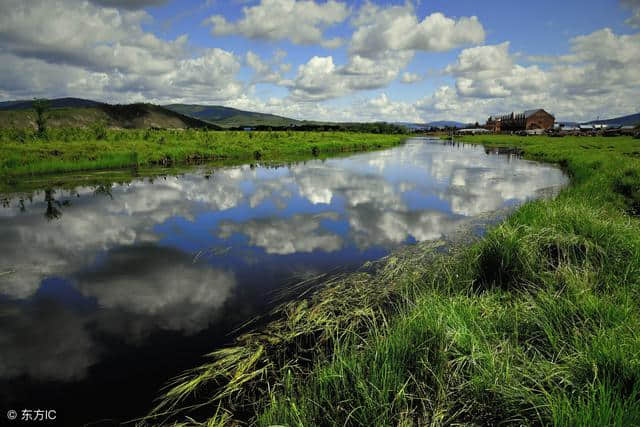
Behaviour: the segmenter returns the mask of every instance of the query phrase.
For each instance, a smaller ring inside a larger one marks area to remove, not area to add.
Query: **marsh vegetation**
[[[350,330],[366,336],[403,296],[403,283],[389,281],[407,269],[408,260],[420,267],[448,246],[449,235],[463,228],[465,238],[481,232],[518,204],[541,196],[543,190],[562,188],[568,180],[559,168],[500,154],[486,153],[482,146],[423,139],[411,139],[391,149],[287,163],[274,163],[251,158],[246,164],[231,166],[214,163],[46,175],[20,176],[14,191],[0,195],[0,273],[1,342],[5,343],[0,388],[13,390],[7,406],[42,398],[57,408],[63,425],[81,425],[109,417],[115,424],[144,414],[154,406],[158,391],[169,379],[203,362],[210,366],[199,371],[192,383],[201,385],[197,398],[224,391],[225,380],[232,378],[225,397],[237,402],[235,418],[251,419],[256,409],[238,402],[259,402],[265,382],[277,383],[283,363],[291,362],[293,379],[310,369],[315,356],[329,352],[327,333],[338,335]],[[285,318],[263,330],[253,322],[241,331],[255,330],[251,338],[245,335],[233,349],[226,347],[238,333],[236,328],[257,315],[268,315],[276,303],[293,299]],[[405,245],[420,242],[389,259],[358,270],[364,262],[376,260]],[[223,348],[225,357],[202,360],[203,354]],[[203,420],[215,411],[216,405],[190,415]],[[246,366],[227,378],[228,370],[244,360]],[[357,270],[356,275],[332,273]],[[179,404],[189,404],[193,394]]]
[[[406,139],[406,135],[391,135],[341,132],[300,132],[288,131],[268,132],[185,130],[119,130],[107,129],[103,123],[97,122],[86,128],[49,128],[44,132],[21,129],[0,129],[0,179],[25,175],[157,165],[168,165],[209,160],[225,160],[238,163],[256,160],[290,161],[343,152],[365,151],[386,148],[399,144]]]
[[[160,404],[148,420],[152,423],[177,421],[179,425],[228,425],[238,419],[259,425],[423,425],[427,424],[522,425],[552,424],[561,426],[640,425],[640,237],[638,213],[640,180],[640,145],[630,138],[569,138],[480,136],[463,138],[468,142],[493,147],[520,148],[527,158],[559,164],[570,174],[573,183],[554,199],[530,201],[475,243],[451,248],[445,255],[428,242],[408,247],[355,274],[337,278],[276,310],[273,323],[238,339],[235,346],[208,354],[209,362],[177,378],[165,392]]]

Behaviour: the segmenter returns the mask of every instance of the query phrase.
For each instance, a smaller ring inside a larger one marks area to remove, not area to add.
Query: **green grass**
[[[390,147],[400,143],[407,137],[402,135],[378,135],[330,132],[230,132],[191,130],[108,130],[95,124],[91,129],[50,129],[47,138],[35,138],[32,131],[16,130],[0,130],[0,181],[19,181],[14,177],[52,173],[159,165],[166,165],[207,160],[223,160],[232,162],[263,161],[291,161],[343,152],[362,151]]]
[[[152,416],[153,423],[183,421],[188,425],[199,425],[185,418],[187,405],[200,405],[194,416],[212,425],[232,425],[235,419],[259,425],[318,426],[398,426],[451,424],[492,425],[627,426],[640,424],[640,223],[637,212],[640,183],[640,141],[629,138],[569,138],[482,136],[464,138],[466,142],[523,149],[526,157],[562,165],[572,177],[572,184],[555,199],[529,202],[475,243],[452,248],[448,254],[439,254],[429,242],[408,247],[357,273],[335,278],[297,300],[284,304],[274,314],[277,318],[261,330],[241,336],[234,347],[212,352],[207,363],[183,375],[170,385]]]

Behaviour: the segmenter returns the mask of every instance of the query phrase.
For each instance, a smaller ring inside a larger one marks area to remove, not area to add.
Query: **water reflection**
[[[289,218],[278,218],[274,217],[253,219],[240,223],[229,221],[221,221],[218,236],[226,240],[234,233],[239,233],[249,237],[249,246],[263,248],[267,254],[287,255],[298,253],[308,253],[318,249],[328,252],[336,251],[342,248],[343,240],[341,236],[322,227],[321,220],[339,220],[339,215],[335,212],[327,212],[323,213],[307,215],[303,214],[293,216]]]
[[[131,246],[111,250],[107,258],[95,267],[74,276],[77,289],[83,296],[93,299],[102,309],[119,311],[121,316],[126,317],[128,325],[125,330],[114,329],[108,322],[101,322],[103,327],[110,328],[110,332],[126,333],[129,339],[134,339],[148,330],[158,328],[170,330],[179,330],[189,333],[197,332],[205,328],[230,296],[236,282],[233,272],[206,267],[194,264],[191,256],[175,249],[144,245]]]
[[[25,375],[42,380],[74,380],[84,378],[89,367],[97,362],[99,353],[85,326],[85,318],[77,312],[70,310],[56,302],[40,300],[34,302],[27,307],[0,302],[0,317],[2,321],[2,328],[0,332],[0,346],[2,353],[2,361],[0,365],[0,375],[4,378],[13,378]]]
[[[539,190],[564,184],[566,179],[559,170],[508,156],[487,155],[482,148],[416,140],[396,149],[323,161],[319,160],[277,168],[242,166],[149,179],[139,179],[127,184],[80,187],[71,190],[47,189],[28,195],[6,195],[0,212],[0,315],[3,327],[0,331],[0,379],[28,378],[49,381],[87,381],[93,385],[102,360],[114,358],[114,346],[152,349],[162,344],[162,334],[172,334],[187,344],[193,334],[203,337],[202,345],[189,349],[189,360],[197,361],[202,352],[227,333],[233,323],[243,320],[264,309],[269,292],[294,275],[305,275],[347,264],[354,265],[382,255],[400,244],[441,238],[474,216],[533,198]],[[121,376],[135,382],[135,373],[146,366],[129,361]],[[153,395],[133,397],[124,393],[120,399],[139,400],[138,409],[148,406]],[[167,365],[164,380],[176,374],[180,367]]]

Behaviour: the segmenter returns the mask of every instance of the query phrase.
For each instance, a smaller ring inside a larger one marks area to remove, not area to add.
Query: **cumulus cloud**
[[[480,43],[484,41],[485,35],[484,28],[476,17],[464,17],[457,20],[445,16],[441,13],[434,13],[419,21],[412,4],[408,3],[403,6],[394,6],[382,8],[372,3],[366,3],[352,22],[355,28],[349,49],[354,53],[366,57],[378,57],[385,52],[391,50],[430,51],[442,52],[464,45]]]
[[[351,22],[355,29],[348,48],[348,59],[344,65],[339,65],[334,62],[333,56],[314,56],[306,63],[299,66],[295,79],[281,83],[290,89],[291,98],[295,101],[316,101],[337,98],[357,91],[383,88],[396,79],[412,59],[416,51],[445,51],[464,45],[484,41],[484,29],[476,17],[455,19],[446,17],[440,13],[434,13],[419,22],[412,5],[380,7],[371,3],[365,3]],[[405,73],[400,80],[406,83],[416,82],[421,79],[417,74]]]
[[[476,111],[476,118],[498,113],[543,107],[564,119],[591,119],[604,113],[611,116],[628,113],[637,110],[637,100],[640,95],[640,76],[635,71],[640,65],[640,34],[617,35],[610,29],[607,28],[570,39],[571,53],[563,56],[530,58],[529,60],[546,62],[550,66],[522,65],[518,63],[519,57],[510,52],[508,42],[465,49],[459,54],[456,63],[450,65],[444,70],[456,79],[455,88],[443,86],[431,96],[420,101],[418,106],[426,112],[447,111],[472,119],[472,115],[462,113]]]
[[[336,71],[336,67],[332,56],[324,57],[314,56],[305,64],[299,65],[297,77],[294,82],[288,83],[292,94],[296,98],[307,100],[322,100],[337,97],[345,94],[348,90],[348,86],[346,81],[340,78]]]
[[[511,52],[509,42],[465,48],[461,51],[456,61],[442,71],[456,80],[454,86],[442,85],[431,94],[415,102],[395,101],[385,95],[378,95],[367,100],[355,99],[351,106],[332,110],[329,115],[333,120],[354,116],[356,120],[413,120],[427,121],[449,119],[469,122],[482,121],[492,114],[542,107],[553,113],[561,120],[585,120],[604,115],[612,116],[637,111],[637,100],[640,95],[640,77],[635,71],[640,65],[640,34],[618,35],[607,28],[570,39],[570,53],[562,56],[530,58],[526,62],[522,56]],[[317,101],[340,97],[359,90],[383,88],[396,78],[403,82],[412,82],[417,76],[407,72],[400,74],[413,57],[415,49],[398,50],[409,43],[386,43],[383,36],[358,46],[356,29],[346,65],[337,64],[332,56],[316,56],[300,66],[295,79],[281,82],[290,89],[290,101]],[[403,22],[408,6],[383,9],[373,5],[365,5],[361,14],[368,20],[375,20],[377,15],[388,13]],[[379,48],[368,51],[363,47],[376,43]],[[381,28],[370,35],[385,34]],[[367,8],[379,12],[366,14]],[[323,112],[316,109],[315,114],[318,118]],[[309,108],[298,111],[312,112]]]
[[[477,46],[485,40],[485,28],[476,17],[449,17],[437,12],[419,17],[410,2],[403,5],[378,5],[368,2],[357,8],[336,0],[263,0],[243,8],[237,20],[216,15],[206,20],[214,34],[235,34],[254,39],[286,41],[304,45],[346,46],[346,57],[317,50],[296,64],[283,63],[286,52],[277,49],[271,59],[249,51],[238,55],[221,48],[196,48],[186,34],[167,40],[146,29],[154,18],[143,8],[164,4],[167,0],[50,0],[4,0],[0,6],[0,99],[75,96],[122,103],[143,101],[161,103],[181,102],[218,104],[311,120],[406,120],[425,121],[448,119],[472,122],[485,120],[489,114],[544,107],[561,119],[582,120],[637,111],[640,86],[637,73],[640,41],[638,34],[621,35],[607,28],[570,39],[570,53],[558,56],[529,57],[511,52],[510,42]],[[443,75],[453,79],[414,103],[394,98],[386,88],[394,81],[407,84],[419,82],[427,74],[407,71],[407,66],[419,52],[439,52],[463,47],[456,61],[441,71]],[[636,0],[620,0],[619,5],[631,12],[626,24],[640,28],[640,3]],[[329,34],[331,27],[348,20],[354,32],[343,40]],[[270,94],[253,91],[255,83],[270,83],[284,88]],[[375,89],[385,90],[364,98],[353,97],[345,103],[343,97]],[[248,79],[240,80],[243,65],[254,71]]]
[[[274,60],[269,63],[263,61],[258,55],[251,51],[248,51],[245,56],[245,60],[248,66],[254,70],[254,75],[252,79],[252,83],[271,83],[278,84],[283,78],[282,74],[288,72],[290,68],[290,64],[283,64],[279,62],[286,56],[286,51],[278,50],[274,56]]]
[[[280,81],[291,90],[289,99],[272,99],[268,102],[253,104],[275,114],[289,114],[296,117],[330,120],[374,120],[427,122],[437,120],[456,120],[464,122],[483,122],[490,115],[541,107],[556,115],[557,120],[589,120],[599,116],[615,116],[637,111],[640,97],[640,75],[634,71],[640,67],[640,34],[620,35],[606,28],[570,39],[570,53],[561,56],[526,58],[511,51],[509,42],[466,48],[459,53],[456,61],[444,68],[443,73],[454,78],[454,84],[438,86],[433,92],[414,102],[395,100],[388,93],[378,94],[366,99],[356,98],[349,104],[333,108],[324,108],[322,104],[305,102],[337,98],[361,89],[383,88],[400,75],[400,80],[412,80],[412,75],[406,76],[400,74],[414,55],[412,51],[392,51],[387,57],[375,59],[352,54],[345,65],[337,64],[332,56],[322,57],[316,56],[300,66],[295,79]]]
[[[512,57],[509,53],[509,41],[501,44],[476,47],[463,50],[458,57],[457,63],[447,67],[445,71],[457,77],[456,86],[459,94],[463,96],[471,96],[479,98],[502,98],[511,96],[515,94],[521,95],[539,92],[549,85],[547,76],[538,66],[524,67],[514,63]]]
[[[343,41],[337,38],[325,40],[322,33],[326,27],[342,22],[348,17],[349,11],[345,4],[332,0],[322,3],[318,3],[314,0],[261,0],[258,5],[243,8],[243,17],[237,21],[229,23],[223,15],[212,15],[206,22],[212,26],[211,31],[213,35],[226,35],[237,34],[253,39],[277,40],[288,39],[294,43],[303,45],[316,44],[321,44],[327,47],[338,47]]]
[[[134,100],[169,100],[184,97],[191,99],[225,100],[240,95],[244,85],[235,78],[241,64],[233,54],[218,48],[205,49],[197,56],[189,55],[188,36],[183,35],[167,42],[143,30],[143,24],[152,18],[145,11],[99,7],[92,3],[64,0],[23,2],[15,0],[7,0],[0,5],[0,54],[5,78],[0,90],[7,94],[19,95],[31,91],[31,96],[48,91],[50,95],[73,95],[130,102]]]
[[[360,90],[366,90],[384,87],[397,78],[400,71],[406,66],[413,56],[413,52],[403,51],[390,51],[385,57],[376,60],[358,55],[351,56],[347,64],[340,66],[335,64],[332,56],[322,57],[314,56],[306,63],[299,66],[295,80],[282,82],[290,89],[291,98],[295,101],[314,101],[335,98]]]
[[[374,121],[382,117],[390,121],[403,121],[412,120],[418,122],[422,119],[420,112],[412,103],[397,101],[392,101],[384,92],[377,97],[368,100],[362,104],[362,111],[366,119]]]

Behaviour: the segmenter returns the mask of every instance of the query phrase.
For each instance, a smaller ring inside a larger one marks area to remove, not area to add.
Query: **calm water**
[[[538,196],[543,190],[564,185],[567,178],[557,169],[505,155],[489,155],[480,147],[416,139],[399,148],[336,159],[311,161],[280,168],[242,166],[217,169],[211,174],[202,168],[177,176],[141,178],[128,184],[76,188],[72,191],[53,188],[26,195],[4,195],[5,203],[0,209],[0,420],[3,425],[7,409],[54,409],[67,426],[101,420],[100,426],[145,414],[160,386],[183,370],[195,366],[203,355],[230,340],[228,333],[238,324],[265,310],[276,289],[287,283],[341,266],[353,266],[384,255],[399,245],[440,238],[473,218]]]

